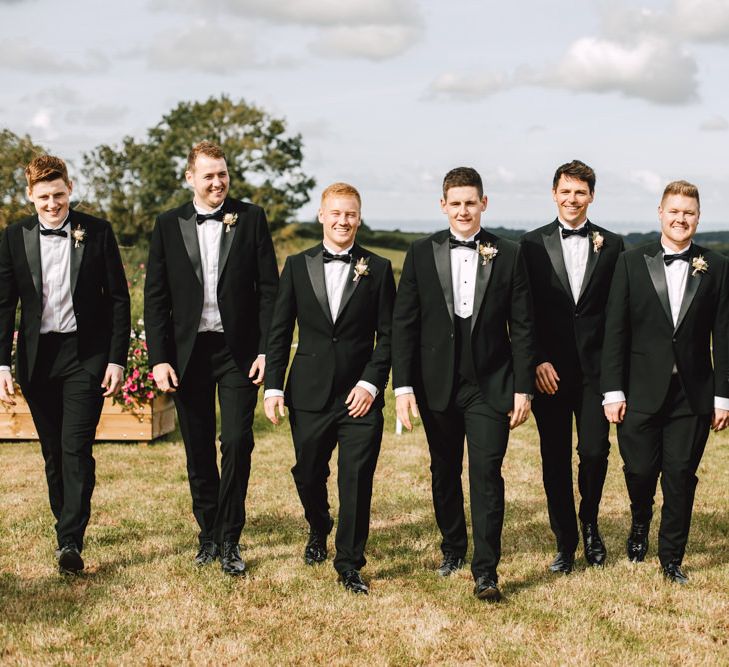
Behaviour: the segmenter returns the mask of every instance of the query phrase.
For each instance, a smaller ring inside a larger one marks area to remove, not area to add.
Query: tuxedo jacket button
[[[337,337],[333,337],[331,341],[335,343],[338,342],[338,338]]]

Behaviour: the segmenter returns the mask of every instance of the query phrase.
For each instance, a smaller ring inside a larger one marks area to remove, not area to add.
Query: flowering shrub
[[[114,402],[121,404],[123,408],[128,409],[132,411],[142,409],[156,397],[160,394],[155,385],[151,368],[149,364],[147,346],[142,320],[140,320],[132,330],[130,339],[125,380],[119,393],[114,396]]]

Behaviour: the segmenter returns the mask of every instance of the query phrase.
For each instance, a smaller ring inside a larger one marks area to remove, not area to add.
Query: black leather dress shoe
[[[195,563],[199,566],[203,566],[215,561],[219,554],[219,549],[217,543],[210,541],[205,541],[200,544],[200,548],[195,557]]]
[[[446,552],[441,563],[437,569],[437,574],[442,577],[448,577],[458,570],[464,567],[465,561],[462,556],[452,553]]]
[[[240,554],[240,548],[237,543],[229,542],[223,542],[220,555],[221,567],[223,573],[233,576],[243,576],[246,572],[246,566]]]
[[[326,560],[328,555],[327,544],[327,536],[331,531],[334,524],[333,518],[329,517],[329,526],[327,532],[322,532],[311,530],[305,547],[304,556],[305,563],[308,565],[313,565],[321,563]]]
[[[645,522],[645,524],[633,522],[631,526],[631,530],[626,542],[626,550],[628,558],[633,562],[643,562],[648,550],[648,539],[650,524]]]
[[[688,584],[688,577],[683,573],[679,561],[672,561],[662,566],[663,577],[672,582],[683,585]]]
[[[478,599],[493,602],[501,600],[501,594],[497,586],[495,579],[488,575],[482,575],[476,579],[473,593]]]
[[[369,589],[362,579],[359,571],[355,569],[351,569],[339,574],[339,582],[343,584],[344,588],[349,591],[356,594],[362,594],[367,595]]]
[[[582,523],[582,529],[584,552],[585,559],[588,565],[596,567],[604,566],[607,554],[606,548],[599,533],[597,522],[593,523]]]
[[[575,559],[574,554],[570,552],[558,551],[549,567],[550,571],[555,573],[570,574],[574,569],[574,563]]]
[[[84,563],[77,546],[71,541],[60,546],[57,552],[59,571],[63,574],[77,574],[84,569]]]

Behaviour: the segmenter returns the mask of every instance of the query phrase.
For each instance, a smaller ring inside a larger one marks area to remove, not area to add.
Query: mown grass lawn
[[[370,597],[354,597],[337,586],[331,562],[315,568],[304,566],[302,555],[306,529],[290,473],[293,453],[287,426],[273,430],[259,418],[243,545],[250,575],[241,581],[223,577],[217,565],[200,570],[193,566],[196,535],[179,435],[150,446],[100,444],[95,447],[98,478],[84,556],[89,567],[82,577],[62,578],[55,572],[53,534],[39,447],[34,443],[0,444],[0,662],[11,664],[362,664],[728,664],[729,658],[729,511],[726,493],[729,470],[729,436],[712,436],[702,464],[686,567],[690,586],[667,585],[660,577],[655,553],[656,525],[652,529],[648,561],[632,566],[622,554],[630,515],[616,446],[613,451],[600,522],[609,551],[609,564],[604,570],[586,570],[581,559],[576,574],[557,578],[546,571],[554,551],[546,514],[535,428],[532,422],[513,433],[505,465],[507,506],[500,577],[506,600],[497,606],[481,603],[472,596],[468,569],[446,581],[435,576],[439,539],[432,515],[427,450],[422,430],[399,437],[393,435],[392,407],[375,481],[368,566],[362,572],[371,585]],[[332,504],[336,506],[336,486],[331,483]]]

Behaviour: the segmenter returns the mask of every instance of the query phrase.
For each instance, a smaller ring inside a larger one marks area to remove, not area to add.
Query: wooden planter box
[[[162,395],[157,397],[140,412],[124,411],[120,405],[113,403],[111,398],[105,399],[96,433],[96,441],[150,441],[175,429],[175,410],[173,401],[170,396]],[[0,403],[0,441],[9,440],[37,440],[38,436],[26,401],[16,390],[16,406],[10,406]]]

